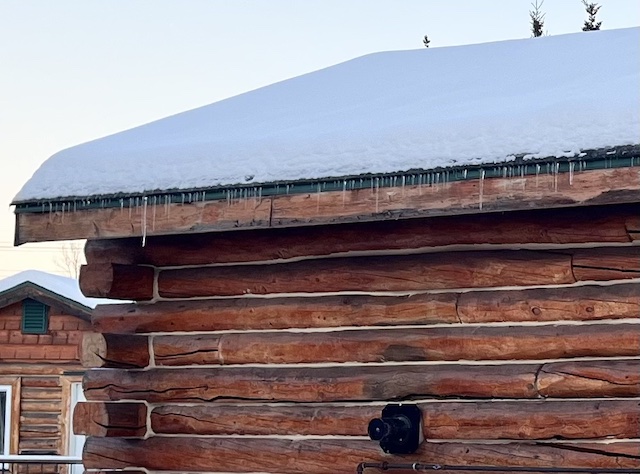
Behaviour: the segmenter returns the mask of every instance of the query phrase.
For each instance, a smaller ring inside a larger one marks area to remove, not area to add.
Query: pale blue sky
[[[13,215],[7,204],[23,184],[46,158],[60,149],[281,80],[375,51],[420,48],[423,34],[429,34],[432,47],[438,47],[528,37],[530,0],[519,0],[63,0],[0,0],[0,158],[2,162],[0,189],[0,278],[26,267],[54,271],[52,244],[31,245],[12,251]],[[546,15],[545,29],[553,35],[580,31],[585,16],[581,0],[546,0],[542,8]],[[640,25],[640,0],[601,0],[603,30]],[[69,171],[82,179],[82,169]]]

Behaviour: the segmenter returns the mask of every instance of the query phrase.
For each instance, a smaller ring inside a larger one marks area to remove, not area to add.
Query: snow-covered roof
[[[453,47],[387,52],[372,54],[61,151],[45,162],[17,195],[14,202],[188,189],[350,176],[368,173],[391,173],[420,169],[507,162],[525,153],[533,157],[570,156],[584,150],[640,143],[640,27]],[[83,169],[81,178],[71,170]]]
[[[68,277],[60,276],[37,270],[27,270],[0,280],[0,294],[11,290],[19,286],[27,284],[33,284],[45,290],[82,305],[88,308],[94,308],[99,304],[107,304],[120,303],[121,301],[87,297],[82,294],[77,280]]]

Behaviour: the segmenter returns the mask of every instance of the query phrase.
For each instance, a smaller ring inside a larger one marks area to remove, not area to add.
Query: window
[[[82,387],[82,383],[74,382],[71,385],[70,415],[69,426],[72,427],[73,411],[77,403],[80,402],[86,401]],[[72,456],[82,457],[82,453],[85,440],[85,436],[79,435],[75,435],[70,428],[69,439],[69,455]],[[70,474],[82,474],[85,468],[81,465],[73,465],[70,469]]]
[[[21,329],[23,334],[46,334],[48,330],[48,306],[45,305],[37,301],[30,299],[25,299],[23,302],[23,309]]]
[[[11,410],[11,385],[0,385],[0,454],[7,455],[9,454],[10,439],[10,430],[11,422],[10,418]]]

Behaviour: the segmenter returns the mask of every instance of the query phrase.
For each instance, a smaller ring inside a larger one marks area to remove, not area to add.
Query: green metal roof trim
[[[640,145],[627,145],[593,150],[585,150],[578,155],[562,157],[547,157],[533,160],[527,154],[515,155],[513,161],[499,164],[488,164],[445,168],[408,170],[404,172],[336,177],[314,180],[304,180],[218,187],[199,189],[165,190],[156,192],[72,197],[49,200],[39,200],[16,203],[15,213],[30,213],[69,212],[93,209],[110,208],[125,208],[142,206],[145,198],[150,205],[186,204],[196,202],[250,199],[290,194],[300,194],[335,191],[347,191],[359,189],[422,185],[428,186],[450,182],[491,178],[519,177],[548,174],[631,167],[640,167]]]

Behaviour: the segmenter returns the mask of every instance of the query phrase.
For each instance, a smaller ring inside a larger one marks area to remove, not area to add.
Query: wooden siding
[[[79,375],[64,375],[83,371],[79,361],[79,349],[83,331],[90,330],[90,324],[76,316],[70,315],[54,307],[49,308],[49,329],[45,335],[22,334],[21,329],[22,305],[18,302],[0,309],[0,379],[9,378],[19,381],[18,385],[19,389],[14,396],[12,423],[16,428],[12,436],[12,454],[51,454],[66,455],[70,427],[68,422],[70,401],[69,390],[65,390],[65,385],[82,380]]]
[[[389,241],[371,239],[368,251],[352,227],[348,234],[341,226],[294,234],[303,239],[277,259],[286,235],[281,232],[251,232],[260,246],[252,253],[248,240],[233,249],[233,237],[226,234],[149,239],[144,249],[135,249],[128,241],[97,241],[87,245],[88,265],[82,275],[82,287],[106,295],[135,298],[142,295],[145,302],[98,307],[92,320],[97,333],[83,340],[83,361],[89,366],[114,370],[89,370],[83,381],[88,400],[74,416],[76,430],[90,435],[83,454],[86,468],[106,471],[125,468],[171,471],[286,474],[354,472],[361,461],[378,461],[519,467],[640,468],[640,246],[635,246],[628,206],[575,210],[576,226],[586,229],[589,215],[598,223],[593,232],[577,232],[569,238],[549,239],[548,235],[566,235],[571,213],[558,220],[558,211],[519,213],[512,235],[509,214],[489,218],[504,237],[494,235],[491,248],[481,247],[484,236],[467,236],[464,245],[449,230],[465,228],[465,217],[447,218],[451,227],[422,220],[434,247],[427,244],[416,221],[402,238],[419,244],[407,254]],[[417,403],[421,408],[426,442],[411,456],[390,456],[366,437],[367,423],[389,402]],[[331,232],[350,237],[354,242],[328,243]],[[394,233],[393,222],[380,224]]]

